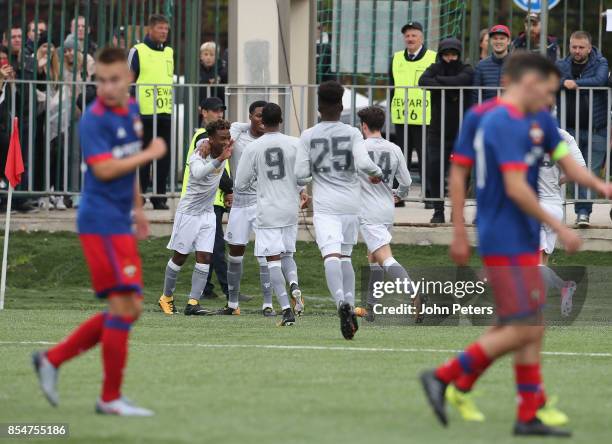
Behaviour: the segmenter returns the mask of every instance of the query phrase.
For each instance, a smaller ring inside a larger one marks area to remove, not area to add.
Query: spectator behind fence
[[[95,58],[91,54],[83,52],[83,47],[80,42],[76,39],[74,34],[69,34],[65,40],[71,39],[78,43],[76,46],[77,50],[86,57],[86,78],[83,80],[90,80],[93,75],[94,75],[95,71]]]
[[[202,44],[200,48],[200,71],[199,78],[200,82],[199,97],[201,102],[208,97],[218,97],[223,103],[225,99],[224,95],[225,91],[223,87],[217,87],[211,88],[209,94],[206,86],[210,85],[227,84],[227,67],[224,65],[223,60],[218,57],[216,42],[209,41]]]
[[[479,42],[480,53],[479,60],[483,60],[489,56],[489,31],[486,27],[480,31]]]
[[[75,94],[79,94],[79,88],[73,88],[72,82],[82,82],[83,53],[79,50],[75,37],[70,35],[64,40],[63,51],[55,50],[50,53],[52,58],[51,67],[47,77],[48,80],[66,82],[61,84],[50,84],[49,91],[48,107],[46,108],[47,120],[46,132],[50,141],[50,186],[53,191],[63,191],[64,187],[63,177],[69,172],[64,170],[64,156],[72,154],[64,152],[65,139],[70,137],[73,124],[77,122],[80,116],[80,111],[74,102]],[[38,202],[44,208],[66,210],[66,203],[63,196],[51,196]]]
[[[78,42],[79,50],[83,52],[87,49],[87,53],[92,57],[94,57],[97,50],[97,45],[90,34],[90,27],[86,26],[86,20],[84,16],[79,16],[76,25],[76,30],[75,27],[75,19],[73,18],[70,25],[70,34],[76,35]],[[87,36],[87,48],[85,48],[85,40]],[[93,76],[93,72],[89,74]]]
[[[19,118],[19,133],[26,172],[28,172],[30,165],[28,165],[27,151],[30,145],[29,116],[31,108],[35,116],[36,114],[35,103],[31,103],[29,99],[31,84],[16,84],[15,91],[15,102],[12,104],[12,96],[5,98],[11,103],[7,104],[9,111],[14,104],[16,116]],[[23,35],[21,27],[17,26],[11,26],[9,33],[9,61],[12,65],[16,79],[25,80],[32,80],[34,76],[34,72],[36,68],[36,62],[33,56],[28,56],[24,50],[22,54],[22,41]],[[13,202],[15,210],[28,213],[38,211],[35,202],[25,197],[16,196]],[[27,181],[23,181],[16,190],[21,191],[27,188]]]
[[[471,86],[474,73],[473,68],[461,61],[462,47],[461,42],[455,38],[449,38],[441,41],[438,48],[437,62],[426,69],[419,79],[419,86],[449,87],[442,90],[438,89],[431,90],[431,98],[432,116],[427,135],[427,157],[426,180],[428,197],[440,199],[434,202],[434,213],[430,223],[445,223],[443,192],[440,186],[441,177],[440,170],[441,161],[444,161],[444,175],[448,173],[450,156],[454,140],[458,132],[461,112],[460,107],[463,106],[463,111],[468,109],[471,95],[469,90],[460,91],[456,87]],[[442,156],[442,142],[444,147],[444,155]],[[443,118],[445,127],[441,127]],[[444,109],[442,102],[444,96]]]
[[[592,40],[590,34],[585,31],[574,31],[570,37],[569,50],[571,54],[556,63],[562,73],[561,82],[561,89],[558,99],[558,106],[561,110],[561,95],[566,94],[566,122],[561,121],[562,116],[559,111],[558,116],[561,127],[565,123],[567,131],[576,139],[585,160],[593,173],[599,176],[606,160],[606,135],[609,112],[607,102],[607,91],[593,91],[593,103],[589,104],[589,91],[580,88],[593,87],[602,87],[608,85],[608,61],[602,55],[597,48],[592,47]],[[575,211],[577,216],[576,223],[578,227],[585,228],[590,225],[590,215],[592,211],[592,202],[575,203]],[[584,199],[588,196],[585,188],[579,187],[579,198]],[[588,146],[589,134],[592,138],[591,157],[588,156]],[[579,95],[579,117],[576,113],[576,95]],[[589,127],[589,116],[592,111],[592,127]]]
[[[15,72],[9,62],[9,49],[2,45],[0,48],[0,176],[2,179],[0,182],[0,187],[4,192],[8,187],[8,182],[4,178],[4,174],[12,124],[10,116],[10,101],[8,97],[10,94],[10,88],[6,82],[15,79]],[[5,200],[1,198],[1,209],[4,209],[5,204]]]
[[[540,14],[532,12],[526,15],[525,20],[525,31],[520,33],[518,37],[512,42],[512,51],[517,50],[525,50],[529,49],[534,52],[540,53],[540,35],[541,31]],[[557,39],[553,36],[549,35],[547,38],[546,55],[551,61],[556,62],[559,57],[559,48],[557,43]]]
[[[490,87],[482,91],[482,101],[495,97],[501,84],[501,79],[503,66],[508,57],[511,34],[509,28],[504,25],[495,25],[489,29],[489,44],[492,49],[492,54],[479,62],[476,67],[472,86]],[[472,90],[472,99],[473,103],[479,103],[479,98],[480,94],[478,90]]]
[[[22,31],[21,27],[17,26],[12,26],[9,32],[9,36],[8,40],[4,35],[3,39],[7,45],[10,51],[10,56],[14,60],[12,61],[19,60],[21,52],[22,44]]]
[[[407,154],[407,162],[410,169],[413,151],[416,151],[418,160],[418,171],[421,171],[422,131],[423,120],[428,126],[431,116],[430,93],[423,94],[423,90],[417,88],[405,89],[400,86],[413,87],[418,85],[419,77],[430,65],[436,61],[436,52],[426,48],[424,43],[423,26],[417,22],[410,22],[402,27],[401,31],[404,37],[406,49],[396,52],[392,59],[390,73],[390,83],[395,87],[391,105],[392,121],[395,125],[395,141]],[[404,129],[406,123],[408,135],[407,146],[405,146]],[[424,117],[423,100],[424,96],[426,101],[426,112]],[[407,98],[408,103],[404,104]]]
[[[171,86],[165,86],[173,83],[174,66],[173,51],[166,43],[169,31],[169,21],[164,15],[154,14],[149,17],[148,33],[143,42],[135,45],[129,52],[128,63],[135,76],[136,82],[136,95],[140,108],[144,132],[143,139],[143,146],[147,146],[153,138],[154,113],[157,113],[157,137],[163,138],[169,148],[164,157],[157,161],[157,167],[156,194],[165,194],[170,167],[171,146],[171,118],[173,103],[173,92]],[[141,190],[145,194],[152,182],[152,164],[140,168],[139,174]],[[165,198],[155,197],[150,199],[154,208],[159,210],[168,209]],[[151,84],[159,85],[154,88]]]
[[[28,24],[26,36],[27,37],[26,41],[25,46],[26,55],[30,56],[34,54],[35,41],[39,38],[42,33],[47,31],[47,26],[45,22],[40,21],[37,23],[33,20]]]
[[[45,191],[45,166],[46,146],[45,131],[47,119],[47,113],[45,113],[47,102],[47,93],[50,102],[54,91],[53,87],[48,89],[46,83],[38,83],[36,86],[37,106],[36,125],[36,132],[33,161],[33,185],[35,191]],[[37,66],[37,80],[50,80],[58,77],[59,69],[59,58],[55,53],[57,50],[52,43],[48,41],[48,36],[46,30],[40,34],[36,44],[37,48],[35,59]],[[48,199],[39,199],[38,203],[40,207],[46,205],[50,202]]]
[[[118,26],[113,33],[112,44],[113,47],[118,47],[123,49],[127,49],[127,44],[125,28],[124,26]]]

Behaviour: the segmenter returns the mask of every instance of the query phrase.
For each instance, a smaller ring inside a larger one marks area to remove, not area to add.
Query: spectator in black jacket
[[[6,82],[15,79],[15,73],[13,68],[9,62],[9,49],[0,45],[0,177],[4,178],[4,174],[12,125],[10,113],[10,102],[9,98],[11,94],[10,88]],[[8,188],[7,181],[3,180],[0,183],[0,189],[5,190]],[[4,199],[0,199],[3,209],[5,204]]]
[[[503,66],[509,54],[509,47],[511,39],[511,34],[509,28],[504,25],[494,25],[489,31],[489,44],[492,49],[492,55],[480,61],[476,66],[473,81],[473,86],[483,86],[492,88],[483,90],[481,96],[483,102],[496,96],[501,83],[501,77]],[[472,95],[472,99],[473,103],[478,103],[480,94],[478,90],[473,90]]]
[[[474,70],[470,65],[464,64],[461,60],[462,49],[461,42],[455,38],[448,38],[440,42],[437,55],[437,62],[431,65],[421,76],[419,80],[419,86],[428,87],[450,87],[431,90],[432,113],[431,121],[427,134],[427,159],[426,180],[429,197],[439,199],[434,202],[434,213],[430,223],[445,223],[443,190],[440,186],[441,179],[440,168],[443,161],[445,176],[449,166],[449,158],[454,140],[458,132],[462,105],[464,111],[469,109],[470,90],[459,91],[456,87],[472,85]]]
[[[539,53],[540,51],[540,35],[541,31],[540,16],[538,13],[531,12],[525,18],[525,31],[519,34],[519,36],[512,42],[512,51],[517,50],[530,50]],[[548,35],[547,38],[546,55],[551,61],[556,62],[559,57],[559,49],[556,37]],[[530,37],[528,40],[528,34]]]
[[[227,68],[222,60],[217,57],[217,47],[214,41],[210,41],[202,44],[200,48],[200,74],[199,78],[201,87],[199,97],[201,102],[208,97],[218,97],[223,103],[225,99],[223,87],[218,87],[210,88],[210,93],[209,95],[207,86],[227,83]]]

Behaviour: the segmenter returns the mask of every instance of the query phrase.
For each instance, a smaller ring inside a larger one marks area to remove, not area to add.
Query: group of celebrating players
[[[255,232],[255,254],[261,266],[262,286],[273,289],[282,311],[281,326],[290,326],[305,309],[294,258],[298,216],[310,199],[304,188],[312,182],[315,236],[323,258],[326,282],[337,308],[343,337],[352,340],[358,328],[357,316],[371,316],[369,308],[355,308],[355,275],[350,256],[360,231],[366,244],[370,266],[370,284],[388,277],[408,281],[408,273],[393,257],[390,246],[395,201],[408,195],[411,179],[401,149],[381,136],[386,116],[381,108],[369,107],[360,111],[361,131],[341,122],[343,86],[330,80],[317,88],[320,122],[296,138],[281,133],[282,109],[275,103],[257,102],[250,107],[251,120],[257,119],[257,132],[252,131],[253,125],[218,120],[207,125],[206,133],[189,156],[186,190],[179,203],[168,248],[174,252],[166,268],[163,293],[158,304],[168,314],[175,313],[174,294],[178,274],[188,255],[196,252],[191,289],[184,313],[188,315],[212,314],[198,304],[208,275],[215,234],[214,198],[227,162],[234,182],[234,198],[224,239],[230,244],[228,265],[229,301],[220,314],[239,315],[239,294],[243,257],[251,233]],[[560,168],[543,176],[555,186],[547,191],[558,196],[561,170],[565,178],[593,189],[607,197],[612,196],[612,185],[607,185],[574,160],[550,112],[559,83],[559,73],[555,65],[535,53],[512,54],[505,67],[503,96],[478,105],[466,114],[453,154],[449,182],[454,231],[450,252],[455,263],[466,264],[471,254],[463,216],[467,182],[474,166],[476,180],[478,245],[495,297],[498,322],[455,358],[421,376],[422,386],[438,419],[447,426],[446,401],[458,409],[464,420],[485,420],[469,394],[476,381],[497,358],[513,352],[519,403],[514,434],[569,436],[569,432],[556,428],[568,422],[567,416],[550,404],[544,392],[540,368],[543,333],[542,311],[547,287],[556,283],[568,295],[572,286],[542,271],[541,250],[550,255],[557,234],[569,253],[581,246],[577,235],[538,203],[538,179],[542,180],[540,166]],[[127,96],[131,79],[123,51],[111,48],[100,51],[96,65],[98,97],[81,119],[81,142],[86,169],[82,202],[78,214],[78,229],[97,295],[108,299],[108,310],[94,315],[59,344],[33,354],[33,362],[44,395],[53,406],[58,405],[57,378],[60,365],[101,342],[104,373],[102,393],[96,404],[97,413],[146,416],[154,412],[137,406],[120,394],[130,329],[142,311],[142,278],[136,240],[148,235],[135,175],[137,168],[165,154],[166,146],[159,138],[141,151],[141,126],[136,103]],[[261,308],[264,316],[275,316],[269,291]]]
[[[195,251],[196,261],[192,276],[192,286],[184,313],[188,315],[240,315],[239,294],[243,257],[250,235],[255,232],[255,254],[260,264],[261,285],[264,296],[262,311],[263,316],[275,316],[269,289],[274,292],[282,311],[280,326],[292,325],[305,308],[298,280],[297,266],[293,257],[296,245],[299,209],[307,206],[310,198],[304,187],[312,181],[315,236],[323,257],[327,284],[340,314],[342,335],[350,340],[358,328],[357,316],[373,317],[372,309],[355,307],[355,275],[351,260],[351,254],[360,230],[368,248],[372,282],[383,278],[386,271],[392,279],[409,280],[407,272],[391,255],[390,245],[395,200],[407,196],[411,182],[405,159],[399,147],[382,138],[381,131],[385,121],[385,113],[380,107],[369,107],[359,112],[362,131],[340,122],[344,89],[339,83],[332,81],[321,84],[318,90],[318,107],[322,122],[303,132],[301,139],[281,134],[282,110],[277,104],[256,101],[249,108],[251,123],[235,123],[219,120],[209,123],[206,128],[207,137],[199,140],[194,151],[189,154],[186,190],[179,203],[168,249],[175,251],[166,268],[163,293],[158,302],[163,312],[169,314],[177,313],[174,298],[177,276],[188,254]],[[227,162],[234,181],[234,195],[225,237],[230,246],[228,260],[228,303],[222,310],[214,311],[205,309],[199,303],[209,272],[215,232],[213,200]],[[399,186],[394,192],[391,187],[396,176]]]

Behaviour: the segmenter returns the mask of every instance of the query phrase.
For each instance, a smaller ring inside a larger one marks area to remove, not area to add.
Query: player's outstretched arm
[[[552,228],[557,233],[567,252],[572,253],[578,250],[582,242],[577,234],[555,218],[549,213],[542,209],[539,203],[537,195],[529,185],[526,179],[526,170],[509,169],[503,172],[504,187],[507,195],[521,210]]]
[[[96,178],[103,181],[110,181],[116,179],[134,171],[138,168],[164,156],[167,149],[165,141],[161,138],[154,138],[147,148],[132,156],[126,157],[121,159],[117,159],[110,157],[90,165]]]
[[[202,147],[197,150],[192,157],[190,161],[190,172],[193,177],[199,180],[214,172],[214,170],[220,168],[225,160],[230,159],[233,149],[233,140],[230,140],[219,156],[211,161],[207,162],[205,160],[205,154]]]
[[[452,210],[453,236],[449,251],[450,256],[453,261],[459,265],[465,265],[469,262],[470,250],[468,238],[464,220],[464,211],[466,192],[466,185],[471,169],[467,166],[454,163],[450,166],[449,179],[449,191]]]
[[[609,199],[612,195],[612,184],[607,184],[602,180],[594,175],[590,170],[585,167],[580,165],[572,156],[567,155],[557,161],[564,173],[566,181],[573,181],[600,193]]]

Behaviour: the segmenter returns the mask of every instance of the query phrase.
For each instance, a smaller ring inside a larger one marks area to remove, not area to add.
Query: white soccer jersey
[[[334,122],[324,121],[304,131],[301,137],[303,144],[297,155],[295,170],[298,180],[304,180],[312,176],[313,184],[313,207],[315,213],[322,213],[342,215],[358,215],[361,207],[360,186],[357,170],[371,176],[381,176],[381,170],[368,156],[361,133],[355,128],[338,121]]]
[[[538,192],[539,200],[545,202],[560,205],[564,204],[561,194],[561,186],[559,183],[562,176],[562,172],[557,163],[553,162],[550,158],[549,154],[546,154],[543,161],[542,165],[539,170],[538,183]],[[574,138],[566,131],[559,128],[559,133],[562,138],[569,146],[570,153],[576,162],[582,166],[586,165],[585,161],[579,148]]]
[[[186,189],[178,204],[177,211],[184,214],[195,215],[199,215],[205,212],[212,212],[215,195],[219,185],[225,165],[226,161],[220,162],[210,156],[202,159],[199,150],[193,153],[189,160],[189,164],[190,172]]]
[[[294,168],[297,152],[302,143],[298,138],[288,136],[278,132],[265,134],[250,144],[248,148],[243,154],[235,179],[234,186],[235,190],[249,189],[255,180],[257,184],[257,215],[256,224],[258,228],[278,228],[298,224],[299,195]]]
[[[230,160],[230,171],[231,177],[235,178],[237,173],[238,168],[241,159],[248,145],[257,139],[250,133],[250,123],[233,122],[230,128],[230,135],[234,142],[233,151]],[[235,190],[232,206],[236,208],[241,207],[247,207],[256,204],[256,182],[254,182],[251,187],[242,191]]]
[[[396,175],[399,186],[396,193],[400,199],[407,197],[412,180],[402,150],[396,145],[380,137],[365,139],[365,146],[369,156],[379,167],[382,172],[382,182],[373,185],[366,174],[360,173],[361,194],[362,204],[360,219],[361,223],[370,224],[393,224],[395,206],[392,187]]]

